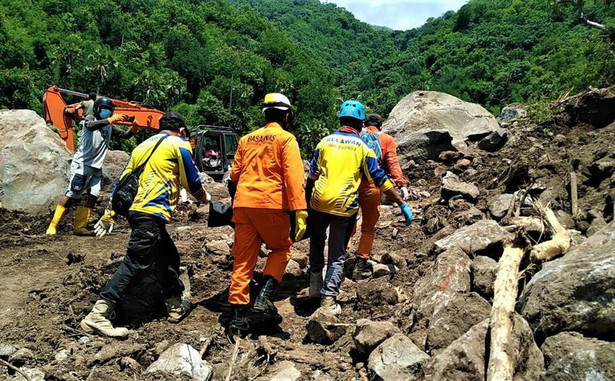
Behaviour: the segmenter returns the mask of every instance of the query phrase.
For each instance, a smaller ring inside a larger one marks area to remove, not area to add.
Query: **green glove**
[[[303,236],[306,232],[307,228],[307,224],[308,212],[304,210],[300,210],[295,212],[295,242],[296,242],[300,241]]]

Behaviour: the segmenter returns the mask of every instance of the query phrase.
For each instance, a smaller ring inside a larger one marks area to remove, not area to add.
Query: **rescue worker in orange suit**
[[[250,303],[250,284],[257,261],[261,243],[264,242],[270,251],[263,273],[264,278],[263,286],[254,302],[252,310],[258,313],[270,311],[272,293],[281,280],[291,255],[290,248],[294,240],[300,240],[306,229],[307,210],[304,186],[304,169],[297,141],[293,134],[286,130],[293,118],[293,110],[287,97],[279,93],[270,93],[265,96],[263,108],[266,126],[252,132],[240,139],[230,174],[230,180],[237,186],[233,206],[233,221],[235,225],[235,233],[232,251],[234,262],[230,285],[228,301],[231,306],[231,318],[227,333],[231,336],[244,336],[249,332],[248,307]],[[296,228],[291,232],[291,219]]]
[[[359,187],[359,203],[362,216],[360,241],[355,256],[356,260],[352,275],[353,280],[358,280],[367,278],[372,275],[372,268],[367,262],[371,254],[375,233],[374,229],[380,215],[381,193],[379,189],[364,177]],[[379,165],[393,181],[395,185],[399,188],[400,194],[404,201],[408,201],[409,195],[406,181],[403,174],[397,155],[397,147],[393,137],[381,131],[383,120],[381,116],[377,114],[369,114],[364,121],[364,127],[362,133],[363,138],[369,134],[373,134],[377,138],[378,148],[380,151],[378,157]]]

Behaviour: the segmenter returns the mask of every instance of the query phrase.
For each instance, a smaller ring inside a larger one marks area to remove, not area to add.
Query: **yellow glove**
[[[295,211],[295,242],[296,242],[300,241],[303,236],[306,232],[307,228],[307,224],[308,212],[305,210],[301,210],[299,211]]]
[[[115,222],[114,218],[115,212],[111,210],[107,209],[104,214],[94,226],[96,236],[99,238],[103,236],[112,232]]]
[[[108,118],[107,117],[107,121],[111,124],[118,123],[116,122],[124,121],[127,116],[128,115],[122,114],[115,114]]]

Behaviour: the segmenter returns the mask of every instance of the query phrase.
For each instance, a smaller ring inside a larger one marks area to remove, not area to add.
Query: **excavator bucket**
[[[61,94],[60,89],[56,86],[50,86],[43,95],[44,115],[45,123],[52,125],[58,129],[61,138],[64,140],[67,147],[71,152],[75,150],[74,144],[73,121],[79,116],[74,107],[68,107]]]

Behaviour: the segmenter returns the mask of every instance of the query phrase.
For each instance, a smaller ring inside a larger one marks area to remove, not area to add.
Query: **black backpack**
[[[111,207],[114,212],[120,215],[127,216],[134,199],[137,195],[139,178],[143,171],[145,166],[155,151],[165,138],[170,135],[166,135],[159,139],[147,158],[144,162],[131,172],[119,179],[117,184],[114,189],[112,195]]]

